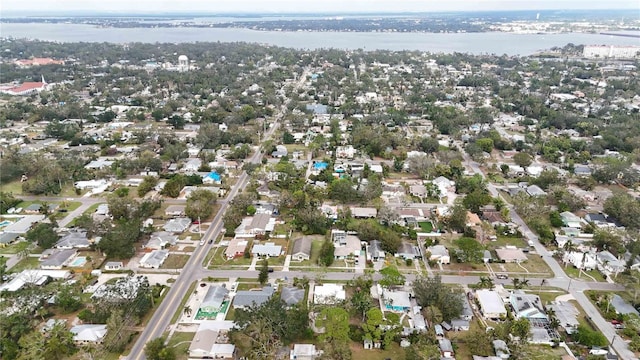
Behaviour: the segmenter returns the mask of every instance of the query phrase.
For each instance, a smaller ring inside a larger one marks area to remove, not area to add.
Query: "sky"
[[[105,0],[3,0],[0,3],[0,14],[5,13],[21,12],[27,15],[31,13],[40,15],[44,12],[72,12],[70,11],[149,13],[175,12],[240,13],[303,13],[396,12],[464,11],[503,10],[585,9],[627,9],[640,12],[640,0],[474,0],[236,0],[230,1],[216,0]]]

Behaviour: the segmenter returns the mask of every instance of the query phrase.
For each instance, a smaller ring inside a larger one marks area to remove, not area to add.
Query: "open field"
[[[170,254],[163,264],[162,263],[161,269],[180,269],[184,267],[184,266],[187,262],[190,256],[189,255],[175,254]]]

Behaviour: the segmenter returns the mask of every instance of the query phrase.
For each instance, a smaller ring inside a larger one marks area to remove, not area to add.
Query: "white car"
[[[610,352],[606,349],[599,348],[595,347],[597,348],[592,348],[589,352],[589,354],[594,355],[606,355]]]

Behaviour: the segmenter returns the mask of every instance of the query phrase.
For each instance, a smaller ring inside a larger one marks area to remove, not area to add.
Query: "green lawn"
[[[187,262],[190,256],[189,255],[175,254],[170,254],[163,264],[162,263],[161,269],[182,269]]]
[[[362,343],[356,343],[352,342],[350,346],[351,351],[352,355],[352,360],[383,360],[387,359],[400,360],[405,360],[405,351],[398,344],[394,342],[390,345],[389,349],[383,350],[365,350]]]
[[[22,195],[22,184],[19,180],[7,183],[1,183],[0,186],[0,192],[11,193],[14,195]]]
[[[184,360],[188,359],[188,351],[190,344],[196,334],[192,332],[175,332],[169,340],[168,343],[168,347],[173,347],[175,351],[176,356],[176,360]]]
[[[28,241],[18,241],[18,242],[2,248],[0,248],[0,254],[16,254],[28,248],[30,244]]]
[[[589,275],[599,282],[604,282],[606,281],[603,276],[600,272],[596,270],[586,271],[579,275],[579,270],[569,264],[566,268],[563,267],[566,274],[570,277],[576,279],[580,279],[588,281],[594,281],[590,277],[586,276],[585,273]]]
[[[10,271],[13,272],[17,273],[27,269],[37,269],[39,266],[39,262],[40,264],[38,257],[33,257],[29,256],[19,261]]]
[[[422,230],[422,231],[430,233],[433,229],[433,226],[431,222],[427,221],[423,222],[419,222],[418,224]]]

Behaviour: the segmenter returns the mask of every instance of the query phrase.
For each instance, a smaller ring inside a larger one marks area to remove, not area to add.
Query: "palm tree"
[[[550,321],[550,325],[554,330],[558,328],[561,324],[559,320],[555,317],[551,317]]]
[[[525,287],[529,286],[529,280],[525,279],[514,278],[512,281],[514,288],[517,290],[523,289]]]
[[[482,289],[486,288],[487,289],[493,289],[494,285],[494,280],[489,277],[487,277],[481,276],[478,284],[478,288]]]
[[[566,253],[570,253],[575,251],[576,249],[575,245],[573,244],[572,240],[568,240],[562,247],[565,252]],[[566,269],[567,263],[564,259],[564,255],[563,257],[563,261]]]
[[[614,294],[612,293],[608,293],[606,296],[607,305],[607,309],[606,312],[609,313],[610,305],[613,300]]]
[[[191,307],[187,305],[184,309],[184,313],[188,316],[190,316],[192,312],[192,311]]]

